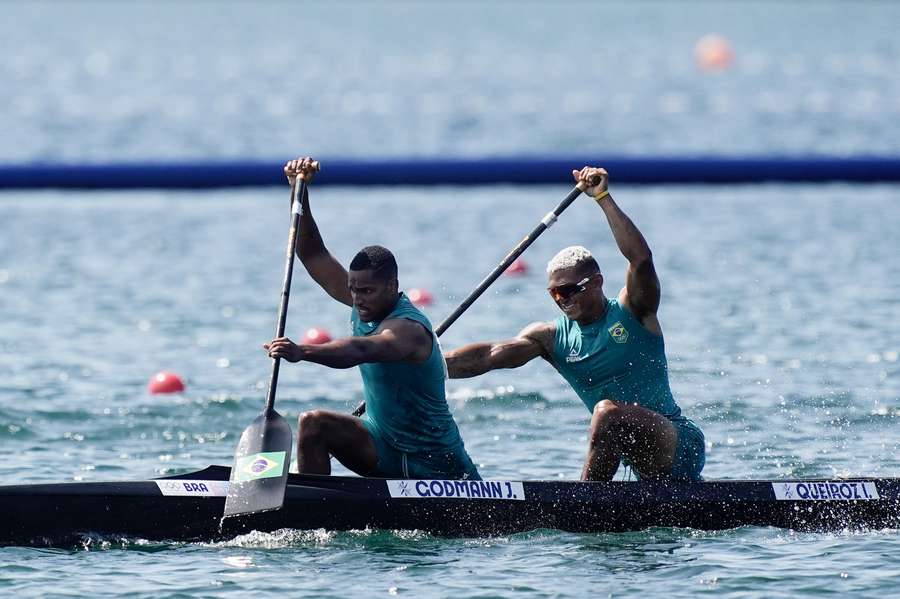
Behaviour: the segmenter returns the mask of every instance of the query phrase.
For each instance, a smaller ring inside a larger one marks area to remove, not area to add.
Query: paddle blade
[[[224,517],[241,515],[280,509],[283,503],[287,482],[291,454],[292,436],[290,427],[284,418],[273,409],[264,411],[243,432],[235,454],[225,506]]]

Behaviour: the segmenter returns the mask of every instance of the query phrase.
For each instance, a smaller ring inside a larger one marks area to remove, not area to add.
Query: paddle
[[[435,334],[439,337],[455,322],[512,263],[518,257],[547,229],[553,225],[564,210],[584,191],[576,186],[556,208],[545,216],[536,227],[513,248],[501,262],[455,310],[442,322],[435,328]],[[352,413],[356,416],[362,416],[365,412],[365,402],[362,402]]]
[[[280,363],[280,358],[274,357],[265,408],[243,432],[235,453],[223,518],[280,509],[283,503],[291,454],[292,437],[291,428],[285,419],[273,409]],[[306,181],[298,175],[292,191],[292,217],[278,319],[276,337],[284,335],[296,245],[303,197],[306,192]]]

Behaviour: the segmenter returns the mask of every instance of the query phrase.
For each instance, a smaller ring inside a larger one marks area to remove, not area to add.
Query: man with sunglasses
[[[539,356],[545,359],[565,378],[592,413],[587,457],[582,472],[582,480],[612,480],[622,460],[643,479],[698,480],[705,461],[705,439],[699,428],[682,414],[670,390],[662,331],[657,315],[660,299],[660,287],[649,247],[641,233],[608,193],[608,173],[602,168],[586,167],[572,172],[579,188],[595,199],[605,215],[619,249],[628,261],[626,284],[615,299],[607,298],[602,290],[604,279],[596,260],[585,247],[573,246],[563,249],[548,263],[549,292],[563,313],[555,321],[532,323],[512,339],[469,344],[445,354],[450,378],[473,377],[495,369],[519,367]]]

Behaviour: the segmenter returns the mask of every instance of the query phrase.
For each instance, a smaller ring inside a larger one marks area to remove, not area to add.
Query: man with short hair
[[[580,189],[594,198],[604,212],[618,247],[628,261],[625,286],[614,300],[603,295],[603,276],[595,259],[585,247],[573,246],[563,249],[548,263],[549,292],[563,313],[554,321],[533,323],[509,340],[470,344],[445,354],[450,378],[473,377],[495,369],[519,367],[540,355],[558,370],[592,413],[588,452],[582,472],[582,480],[611,480],[623,460],[643,479],[698,480],[705,461],[705,440],[699,428],[682,414],[670,390],[662,331],[657,315],[660,299],[660,287],[649,247],[639,230],[614,202],[608,191],[608,173],[602,168],[585,167],[572,173]]]
[[[477,470],[466,451],[457,426],[450,413],[445,394],[446,371],[439,344],[429,321],[398,288],[398,268],[393,254],[382,246],[368,246],[359,251],[350,263],[349,273],[327,250],[312,215],[307,194],[303,197],[297,253],[310,275],[331,297],[350,307],[353,336],[318,345],[297,345],[284,336],[264,345],[270,356],[295,362],[303,360],[335,368],[360,367],[367,409],[363,418],[333,411],[315,410],[300,415],[297,454],[299,473],[331,474],[330,456],[360,475],[396,478],[480,479]],[[308,183],[317,171],[311,158],[289,161],[284,169],[291,187],[301,172]]]

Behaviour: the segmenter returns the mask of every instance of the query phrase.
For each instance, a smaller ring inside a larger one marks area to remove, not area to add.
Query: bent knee
[[[599,401],[594,407],[592,414],[592,423],[609,423],[617,421],[622,415],[623,411],[620,405],[609,399]]]
[[[321,434],[328,424],[329,416],[328,412],[323,410],[312,410],[301,414],[298,421],[298,434],[304,436],[313,436]]]

